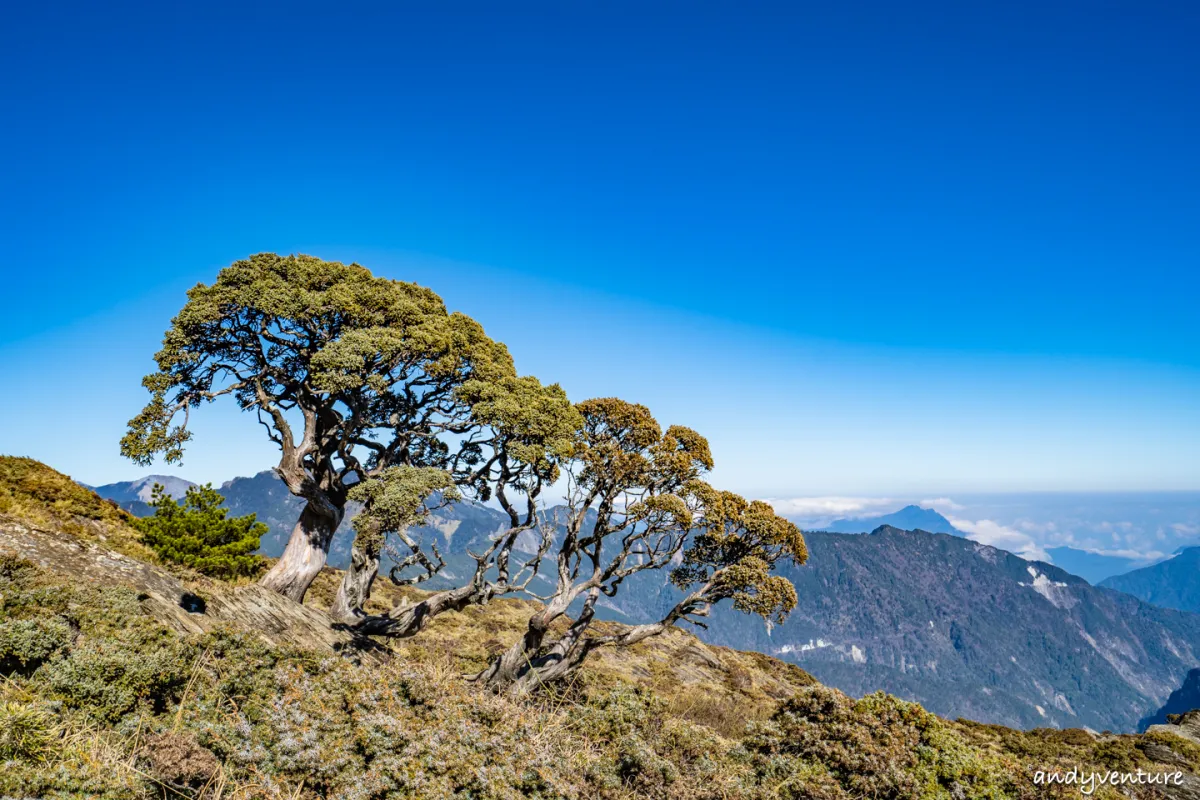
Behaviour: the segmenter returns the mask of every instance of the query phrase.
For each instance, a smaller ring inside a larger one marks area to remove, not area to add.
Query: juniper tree
[[[459,397],[462,387],[515,375],[507,348],[487,337],[478,323],[459,313],[450,314],[436,293],[415,284],[374,277],[367,269],[302,255],[282,256],[265,252],[223,268],[213,285],[199,284],[188,292],[188,301],[174,319],[155,358],[159,369],[142,380],[152,399],[132,421],[121,443],[122,454],[146,465],[160,454],[169,463],[179,462],[191,435],[187,423],[192,409],[229,394],[243,410],[254,412],[281,456],[275,470],[291,492],[307,501],[281,558],[261,580],[265,586],[300,601],[325,562],[332,536],[343,518],[350,488],[395,466],[442,467],[453,458],[452,441],[471,432],[470,406]]]
[[[474,679],[519,692],[568,676],[598,647],[628,645],[660,633],[676,623],[706,615],[713,604],[731,598],[736,608],[778,619],[795,605],[795,590],[788,581],[770,573],[780,558],[806,559],[802,535],[794,525],[777,517],[765,503],[748,503],[734,494],[715,490],[699,478],[714,466],[707,440],[691,429],[674,425],[663,432],[646,407],[607,397],[578,404],[582,420],[570,458],[566,463],[567,501],[559,519],[562,538],[556,553],[554,590],[540,598],[546,605],[528,619],[524,635]],[[688,593],[658,622],[611,635],[590,635],[598,600],[616,595],[624,581],[637,573],[664,568],[682,559],[670,577]],[[561,636],[550,635],[551,625],[578,605],[577,615]]]
[[[257,522],[254,514],[231,518],[224,507],[224,498],[209,485],[188,487],[182,502],[177,503],[162,485],[154,484],[150,506],[155,509],[153,515],[136,521],[135,526],[141,534],[142,541],[165,559],[190,567],[204,574],[227,579],[256,575],[263,568],[263,558],[254,554],[259,547],[261,536],[267,532],[267,525]]]
[[[536,573],[550,540],[539,523],[539,499],[544,488],[559,479],[559,463],[570,456],[581,418],[558,385],[543,386],[536,378],[530,376],[466,385],[460,393],[471,406],[472,433],[461,442],[448,471],[393,468],[353,488],[350,498],[364,502],[364,510],[354,519],[356,534],[350,569],[346,572],[333,607],[333,617],[366,633],[406,636],[416,633],[440,613],[490,601],[491,597],[523,591]],[[429,499],[439,492],[441,504],[458,500],[460,488],[479,501],[496,500],[510,521],[480,552],[470,552],[476,567],[466,583],[372,617],[362,611],[384,551],[394,558],[388,577],[396,586],[421,583],[439,572],[445,564],[435,543],[424,544],[407,530],[425,521]],[[523,535],[535,538],[527,561],[514,563],[514,549]],[[386,546],[390,536],[397,546]]]

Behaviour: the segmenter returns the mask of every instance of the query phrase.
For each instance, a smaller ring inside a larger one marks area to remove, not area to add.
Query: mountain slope
[[[417,638],[368,648],[331,629],[319,603],[340,578],[333,570],[321,574],[313,603],[302,606],[258,589],[176,574],[141,558],[127,514],[36,462],[12,464],[0,456],[0,744],[0,796],[86,798],[236,797],[487,798],[711,800],[718,798],[988,798],[992,800],[1065,800],[1079,795],[1076,787],[1034,785],[1033,770],[1186,770],[1180,792],[1133,787],[1120,795],[1102,787],[1096,797],[1183,800],[1197,796],[1200,749],[1188,745],[1189,728],[1174,726],[1147,736],[1092,735],[1082,731],[1021,731],[935,717],[917,706],[878,694],[856,701],[812,681],[803,671],[770,657],[705,645],[677,630],[626,649],[601,651],[572,684],[525,699],[484,691],[461,679],[516,637],[536,603],[508,599],[439,617]],[[180,608],[191,593],[203,594],[208,606]]]
[[[910,505],[892,513],[875,517],[839,519],[821,528],[828,532],[851,533],[868,533],[882,526],[889,526],[904,530],[922,530],[937,533],[963,535],[943,516],[934,510],[914,505]]]
[[[1172,558],[1154,565],[1106,579],[1100,584],[1105,587],[1128,593],[1147,602],[1164,607],[1200,613],[1200,547],[1188,547]]]
[[[1053,566],[1030,561],[956,536],[884,528],[871,536],[807,533],[811,559],[805,567],[786,566],[783,573],[796,584],[801,603],[787,622],[770,632],[758,621],[719,607],[699,635],[704,641],[771,654],[802,666],[826,683],[857,695],[883,690],[920,702],[937,713],[1023,727],[1086,725],[1095,729],[1134,730],[1140,719],[1160,706],[1192,667],[1200,665],[1200,617],[1154,608],[1127,596],[1095,588]],[[425,587],[433,589],[456,585],[473,565],[466,551],[480,548],[505,522],[499,510],[464,502],[435,513],[430,525],[413,533],[437,540],[448,566]],[[234,514],[256,513],[271,529],[260,551],[273,557],[281,553],[302,505],[271,472],[228,482],[220,488]],[[644,573],[629,578],[618,595],[603,600],[597,614],[607,620],[634,624],[656,618],[677,599],[664,574]],[[350,535],[347,521],[335,538],[328,564],[337,568],[348,562]],[[936,514],[912,506],[907,513]]]
[[[883,528],[867,536],[806,533],[810,557],[805,567],[785,566],[782,572],[795,583],[800,602],[787,621],[772,630],[725,609],[717,609],[700,635],[706,641],[768,653],[795,662],[823,682],[858,696],[878,689],[917,701],[938,713],[1028,728],[1046,726],[1134,731],[1140,719],[1159,706],[1200,660],[1200,616],[1151,606],[1125,594],[1097,588],[1056,568],[953,536]],[[673,599],[673,590],[658,584],[657,593],[639,587],[652,616]]]
[[[1164,705],[1153,714],[1143,719],[1139,727],[1139,731],[1144,731],[1151,725],[1167,724],[1169,715],[1180,715],[1192,711],[1200,710],[1200,669],[1194,669],[1189,672],[1180,688],[1171,694]]]

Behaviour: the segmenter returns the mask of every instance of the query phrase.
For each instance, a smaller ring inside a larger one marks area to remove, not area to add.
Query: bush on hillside
[[[164,487],[155,483],[151,505],[155,510],[154,515],[135,522],[144,543],[157,552],[163,559],[189,567],[207,575],[227,579],[256,576],[262,569],[265,562],[253,552],[258,549],[261,536],[268,531],[267,525],[257,522],[254,514],[230,518],[222,496],[208,485],[189,488],[181,505],[165,492]]]
[[[266,644],[255,632],[232,626],[184,637],[147,615],[134,590],[81,584],[0,552],[0,590],[6,622],[32,622],[10,639],[46,661],[0,680],[0,796],[150,800],[166,797],[394,800],[584,800],[716,800],[733,797],[760,800],[1066,800],[1080,797],[1076,786],[1034,786],[1032,769],[1099,769],[1115,737],[1060,736],[1064,741],[1043,742],[1043,734],[944,721],[911,704],[880,694],[855,700],[825,686],[804,687],[768,721],[731,737],[675,716],[656,693],[622,680],[587,680],[565,693],[518,699],[472,687],[452,663],[394,657],[381,664]],[[1132,763],[1160,772],[1168,765],[1149,763],[1156,747],[1182,743],[1129,736],[1120,742],[1141,747]],[[54,630],[57,622],[72,630],[74,638],[46,647],[25,633]],[[1032,758],[1013,753],[1018,740],[1036,740],[1049,748]],[[1114,800],[1125,797],[1104,786],[1093,797]],[[1157,795],[1142,786],[1131,797],[1146,800]]]

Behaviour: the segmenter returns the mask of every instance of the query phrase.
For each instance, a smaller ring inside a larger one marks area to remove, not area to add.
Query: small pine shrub
[[[135,522],[144,543],[157,552],[163,559],[189,567],[207,575],[230,580],[240,577],[251,577],[259,573],[264,565],[263,559],[253,553],[258,549],[261,536],[268,530],[266,525],[257,522],[254,514],[230,518],[222,496],[208,485],[188,489],[182,504],[178,503],[157,483],[153,488],[151,507],[155,509],[154,515]]]

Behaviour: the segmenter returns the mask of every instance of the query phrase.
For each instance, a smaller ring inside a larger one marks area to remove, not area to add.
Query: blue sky
[[[478,4],[142,4],[97,8],[48,3],[6,8],[0,34],[3,170],[0,174],[4,313],[0,318],[0,452],[33,455],[91,484],[143,474],[117,455],[117,438],[145,398],[137,382],[186,289],[237,258],[267,250],[359,261],[380,274],[426,283],[510,345],[521,370],[561,382],[573,398],[615,394],[648,404],[663,422],[690,424],[713,439],[719,483],[759,496],[949,496],[964,492],[1200,489],[1200,356],[1194,306],[1200,282],[1200,104],[1195,103],[1200,7],[1190,3],[566,3]],[[196,418],[196,438],[178,475],[218,481],[270,466],[273,454],[252,419],[215,405]]]

